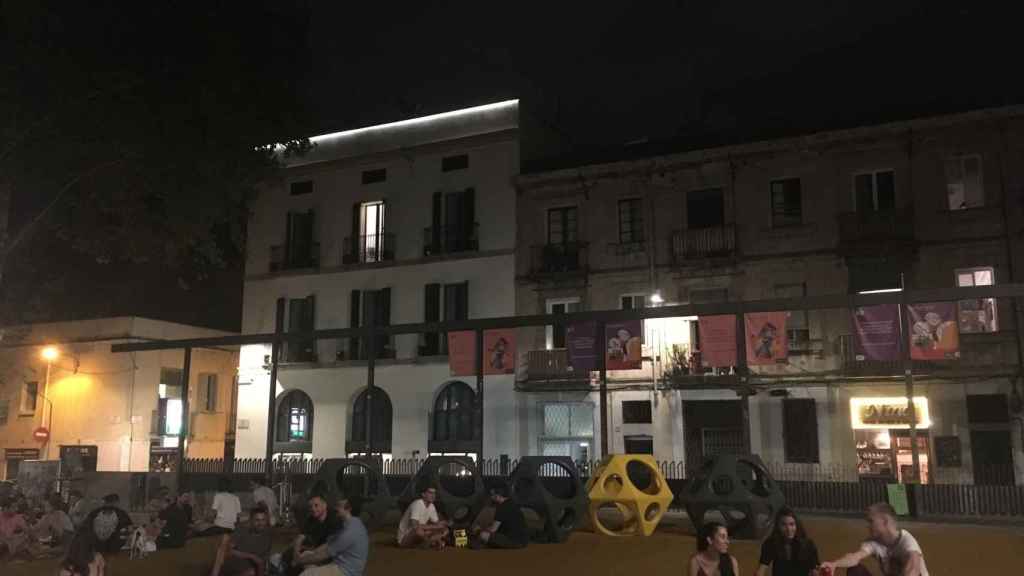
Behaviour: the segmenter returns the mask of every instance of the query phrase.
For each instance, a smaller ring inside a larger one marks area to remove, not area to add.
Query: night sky
[[[158,74],[158,66],[181,67],[222,46],[243,46],[267,84],[285,85],[299,105],[288,136],[304,136],[400,119],[510,98],[520,97],[524,111],[562,134],[571,146],[562,157],[536,163],[536,167],[551,167],[985,107],[1024,101],[1015,17],[975,2],[952,8],[924,2],[832,2],[799,0],[782,2],[428,2],[377,4],[370,8],[342,2],[294,2],[295,10],[260,33],[240,3],[235,20],[222,6],[216,26],[207,22],[206,5],[99,2],[54,7],[53,19],[12,36],[8,3],[4,8],[4,38],[34,49],[6,53],[42,55],[38,65],[5,66],[7,92],[44,110],[49,99],[83,87],[67,81],[69,61],[79,71],[74,80],[101,86],[117,79]],[[59,317],[133,313],[236,329],[240,323],[241,268],[237,266],[211,280],[216,299],[194,290],[186,294],[159,269],[119,269],[105,288],[117,294],[97,305],[77,296],[43,304]],[[49,200],[44,192],[25,186],[12,190],[12,230],[32,218]],[[79,286],[73,275],[104,277],[94,264],[77,266],[72,254],[56,257],[69,285]],[[148,291],[133,290],[133,282],[146,284]]]

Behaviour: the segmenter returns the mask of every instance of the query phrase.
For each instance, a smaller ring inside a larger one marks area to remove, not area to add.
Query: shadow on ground
[[[694,537],[687,521],[675,521],[662,526],[651,538],[609,538],[582,531],[574,534],[567,544],[533,545],[526,550],[510,551],[449,550],[441,552],[399,550],[392,544],[393,530],[374,533],[368,573],[377,576],[442,573],[451,576],[535,576],[568,570],[589,576],[642,574],[684,576],[687,558],[694,550]],[[922,546],[932,576],[958,576],[970,574],[1010,574],[1018,572],[1024,548],[1024,528],[1016,527],[921,523],[906,523],[905,527],[914,533]],[[211,561],[217,542],[215,538],[190,541],[184,550],[158,552],[144,559],[131,561],[124,554],[108,559],[108,576],[207,576],[203,569]],[[808,516],[804,522],[825,558],[832,558],[857,547],[866,532],[863,520]],[[56,573],[56,561],[0,565],[2,576],[49,576]],[[758,557],[759,543],[748,541],[733,542],[732,550],[740,562],[742,574],[752,574]],[[289,538],[281,534],[277,548],[283,547]]]

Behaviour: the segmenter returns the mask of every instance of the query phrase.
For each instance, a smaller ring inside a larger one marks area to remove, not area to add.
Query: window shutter
[[[391,313],[391,288],[385,288],[378,291],[377,296],[376,308],[377,312],[377,325],[384,326],[390,325]]]
[[[470,239],[473,237],[475,225],[475,189],[469,188],[462,193],[460,210],[461,220],[460,225],[462,236],[462,240],[466,248],[470,247]]]
[[[303,322],[304,329],[311,331],[315,329],[315,307],[316,295],[309,295],[306,299],[304,323]]]
[[[460,320],[464,320],[468,319],[468,280],[457,285],[457,314],[456,318]]]
[[[353,204],[352,213],[351,242],[349,249],[354,262],[358,262],[359,248],[362,242],[360,229],[361,211],[361,204],[357,202]]]
[[[433,252],[437,252],[440,248],[441,236],[442,208],[442,195],[440,191],[433,192],[432,203],[432,224],[430,241]]]
[[[283,261],[279,263],[286,269],[292,258],[292,252],[294,244],[293,237],[293,220],[294,214],[290,212],[286,214],[286,227],[284,243],[282,254]]]
[[[351,328],[357,328],[360,326],[361,314],[361,295],[359,290],[352,290],[350,294],[350,320],[349,324]],[[354,336],[349,338],[349,359],[354,360],[359,358],[359,353],[360,349],[358,337]]]
[[[816,406],[814,399],[784,399],[783,404],[783,429],[785,458],[786,462],[809,463],[815,463],[819,461],[819,453]]]

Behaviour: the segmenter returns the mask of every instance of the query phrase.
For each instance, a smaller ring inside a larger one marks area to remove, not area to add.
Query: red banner
[[[737,365],[736,328],[736,318],[732,315],[719,315],[715,316],[703,316],[698,319],[701,345],[699,350],[702,364],[708,367],[729,367]]]
[[[606,324],[605,332],[606,370],[630,370],[642,368],[642,323],[639,319]]]
[[[909,337],[910,355],[913,360],[939,360],[959,358],[959,334],[955,302],[911,304],[907,306],[908,315],[907,320]]]
[[[475,351],[475,331],[460,331],[447,333],[448,341],[448,351],[450,370],[451,376],[472,376],[476,374]]]
[[[786,329],[787,312],[775,312],[751,313],[745,315],[747,358],[747,365],[761,365],[774,364],[787,358],[788,354],[788,343]]]
[[[516,346],[515,329],[496,329],[494,330],[486,330],[483,334],[485,354],[484,375],[515,374]]]

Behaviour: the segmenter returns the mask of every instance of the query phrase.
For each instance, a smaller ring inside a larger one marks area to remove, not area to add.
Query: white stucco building
[[[138,317],[117,317],[100,319],[3,327],[0,342],[0,448],[4,454],[0,466],[0,478],[16,479],[21,460],[58,460],[66,450],[77,454],[73,459],[87,470],[144,472],[173,466],[176,452],[182,444],[183,404],[183,350],[128,353],[111,353],[111,344],[148,341],[225,336],[225,332]],[[239,355],[232,350],[193,349],[189,382],[188,458],[223,458],[233,443],[234,378]],[[49,439],[34,435],[41,427],[48,431]]]
[[[516,194],[512,183],[519,170],[519,101],[508,101],[311,138],[315,148],[303,158],[289,159],[285,180],[267,185],[255,202],[249,226],[242,333],[272,333],[279,299],[283,299],[285,329],[294,331],[361,326],[372,317],[378,325],[513,315],[515,311],[515,233]],[[425,457],[429,453],[481,453],[489,457],[511,452],[514,434],[494,434],[484,422],[513,422],[513,376],[486,376],[484,410],[479,414],[475,378],[451,378],[444,335],[404,335],[378,340],[373,407],[373,449],[395,458]],[[275,389],[278,404],[274,452],[323,458],[366,451],[365,396],[367,373],[364,343],[347,339],[291,345],[283,351]],[[253,344],[240,350],[237,457],[262,457],[266,450],[270,346]]]

